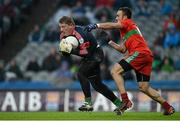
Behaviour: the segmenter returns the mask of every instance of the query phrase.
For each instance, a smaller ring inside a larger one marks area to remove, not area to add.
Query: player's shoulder
[[[85,34],[87,33],[84,31],[84,26],[79,26],[78,24],[75,28],[75,29],[78,33]]]
[[[131,19],[127,19],[123,20],[123,25],[127,27],[136,25],[137,26],[135,22]]]
[[[135,22],[131,19],[124,19],[126,20],[122,20],[122,22],[127,23],[133,23]]]

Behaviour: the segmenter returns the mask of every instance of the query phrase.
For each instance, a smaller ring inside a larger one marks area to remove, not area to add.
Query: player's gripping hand
[[[90,32],[94,29],[98,28],[97,24],[90,24],[84,27],[86,28],[84,30],[88,32]]]
[[[71,44],[65,41],[65,39],[62,39],[59,45],[59,50],[61,53],[61,54],[66,56],[71,54],[72,48],[73,48]]]

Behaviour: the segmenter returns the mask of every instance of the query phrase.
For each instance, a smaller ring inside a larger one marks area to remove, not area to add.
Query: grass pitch
[[[85,121],[90,120],[102,120],[100,121],[109,120],[139,120],[163,120],[161,121],[170,120],[178,120],[180,121],[180,112],[176,112],[175,114],[170,116],[165,116],[161,114],[163,113],[151,112],[126,112],[124,115],[120,116],[112,112],[0,112],[0,121],[5,120],[27,120],[36,121],[40,120],[42,121],[46,120],[47,121],[70,120],[74,121],[85,120]]]

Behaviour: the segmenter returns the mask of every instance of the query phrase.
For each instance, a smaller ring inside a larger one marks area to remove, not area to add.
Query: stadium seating
[[[157,50],[162,60],[166,55],[170,56],[175,62],[175,67],[177,70],[180,69],[180,65],[178,60],[180,60],[180,48],[166,49],[165,49],[161,46],[156,47],[154,46],[154,42],[155,38],[157,38],[159,34],[163,29],[164,22],[168,17],[168,15],[162,15],[160,10],[161,6],[159,2],[155,0],[148,2],[148,8],[151,12],[151,15],[147,17],[148,16],[136,16],[136,13],[134,13],[134,19],[139,27],[142,33],[150,46],[153,50]],[[54,80],[54,77],[52,72],[48,72],[43,70],[37,73],[33,72],[28,72],[26,71],[26,67],[31,57],[33,56],[37,57],[38,62],[41,66],[45,57],[50,53],[50,48],[55,46],[58,50],[58,42],[54,42],[52,43],[43,41],[42,43],[28,43],[15,57],[16,60],[21,69],[24,73],[24,77],[34,81],[34,82],[42,80],[45,80],[49,82]],[[178,71],[173,72],[175,73],[159,72],[154,72],[153,70],[152,75],[152,80],[157,80],[155,81],[164,80],[179,80],[180,78],[179,76],[180,72]],[[122,54],[120,54],[116,51],[108,46],[104,46],[103,48],[106,56],[107,56],[110,61],[111,65],[119,61],[122,56]],[[60,17],[65,14],[61,13],[57,14],[58,11],[63,11],[65,7],[61,7],[55,13],[44,26],[46,26],[43,28],[45,28],[49,26],[53,27],[57,29],[57,22],[59,21],[56,19]],[[180,8],[178,6],[179,2],[175,0],[176,1],[171,1],[172,6],[173,4],[174,11],[176,11]],[[93,12],[90,14],[94,15],[96,10],[89,11],[90,7],[87,12]],[[72,13],[70,7],[67,7],[68,13]],[[97,21],[97,19],[93,16],[91,16],[93,21]],[[88,16],[84,16],[87,17],[88,19]],[[114,13],[111,14],[114,15]]]

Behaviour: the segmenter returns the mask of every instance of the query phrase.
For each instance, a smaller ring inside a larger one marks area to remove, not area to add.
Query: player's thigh
[[[131,64],[129,64],[123,59],[118,63],[116,63],[113,67],[111,71],[111,74],[118,73],[116,74],[121,74],[128,71],[132,69],[133,68],[129,65]]]
[[[83,61],[82,61],[80,65],[79,72],[83,74],[88,77],[89,76],[94,75],[99,73],[100,69],[100,63],[99,63],[95,61],[87,60]]]

